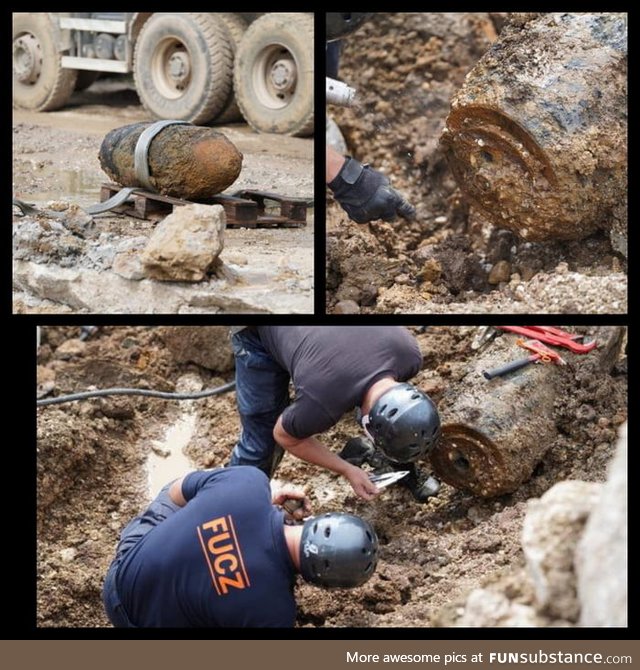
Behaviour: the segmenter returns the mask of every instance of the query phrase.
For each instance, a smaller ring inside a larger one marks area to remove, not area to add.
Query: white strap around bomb
[[[148,151],[152,140],[161,130],[170,125],[193,125],[188,122],[177,120],[160,120],[150,125],[142,132],[137,141],[134,153],[134,169],[137,180],[144,186],[151,191],[155,190],[150,181],[150,176],[148,160]]]

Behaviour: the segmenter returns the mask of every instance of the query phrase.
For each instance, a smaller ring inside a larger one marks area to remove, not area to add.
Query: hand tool
[[[389,486],[397,482],[409,474],[409,470],[405,471],[399,471],[380,474],[370,474],[369,477],[372,483],[376,484],[377,488],[380,490]]]
[[[591,351],[597,346],[597,342],[594,340],[585,344],[581,344],[575,340],[583,339],[583,336],[572,334],[557,328],[542,326],[529,326],[525,327],[517,326],[495,326],[501,330],[514,333],[549,344],[560,347],[566,348],[577,354],[585,354]]]
[[[355,106],[356,90],[343,82],[326,76],[326,103],[348,107]]]
[[[478,350],[485,346],[486,344],[498,334],[495,328],[491,326],[479,326],[475,336],[470,346],[473,351]]]
[[[380,474],[373,473],[369,475],[371,482],[375,484],[379,490],[381,490],[399,481],[409,474],[409,470],[403,471],[391,472]],[[303,506],[303,501],[299,499],[289,498],[281,506],[290,514],[292,514]]]
[[[516,360],[499,367],[484,371],[482,373],[485,378],[489,380],[504,375],[522,368],[530,364],[539,362],[546,363],[554,362],[560,365],[566,365],[566,362],[561,358],[559,354],[550,349],[540,342],[536,340],[526,340],[518,339],[516,344],[533,352],[533,354],[524,358]]]
[[[297,510],[303,507],[304,503],[303,500],[296,498],[287,498],[282,505],[283,509],[287,512],[292,515]]]

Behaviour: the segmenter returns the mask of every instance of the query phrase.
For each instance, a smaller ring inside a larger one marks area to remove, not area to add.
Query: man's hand
[[[390,222],[394,221],[398,215],[406,219],[415,219],[415,209],[391,186],[388,177],[366,165],[348,156],[336,177],[327,184],[333,192],[335,199],[347,213],[352,220],[358,223],[365,223],[380,219]]]
[[[285,518],[297,521],[304,519],[310,515],[312,510],[310,502],[306,496],[304,491],[301,491],[290,486],[285,486],[272,493],[272,504],[280,506],[285,509]],[[288,511],[285,506],[286,501],[296,501],[297,504],[292,512]]]
[[[168,492],[169,496],[173,503],[183,508],[187,503],[187,502],[182,493],[182,484],[185,478],[186,477],[181,477],[173,482],[170,487]]]
[[[359,497],[367,501],[371,501],[379,494],[379,490],[376,485],[372,483],[367,473],[357,466],[350,465],[348,469],[345,470],[343,476],[348,480],[356,494]]]
[[[273,433],[276,443],[297,457],[305,461],[328,469],[335,473],[345,477],[350,483],[355,493],[361,498],[368,501],[373,499],[378,493],[378,489],[369,479],[366,473],[358,467],[347,462],[334,453],[314,437],[299,439],[288,434],[282,424],[282,415],[277,422]]]

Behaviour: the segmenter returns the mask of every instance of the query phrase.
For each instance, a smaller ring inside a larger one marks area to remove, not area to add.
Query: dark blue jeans
[[[169,488],[173,482],[169,482],[141,515],[135,518],[122,530],[116,552],[116,556],[108,570],[103,587],[103,602],[107,616],[114,627],[131,628],[137,627],[131,623],[118,595],[117,584],[117,572],[128,551],[134,546],[151,530],[179,509],[180,507],[171,501],[168,492]]]
[[[290,375],[271,356],[262,345],[258,334],[253,328],[247,328],[232,336],[232,342],[235,358],[237,405],[242,425],[241,435],[232,453],[229,465],[244,465],[255,466],[271,477],[282,456],[283,452],[273,439],[273,430],[279,416],[289,403],[289,387]]]

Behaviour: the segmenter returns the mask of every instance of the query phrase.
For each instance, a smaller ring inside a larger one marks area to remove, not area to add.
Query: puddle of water
[[[194,466],[184,453],[184,449],[188,444],[195,431],[197,415],[194,409],[189,407],[184,410],[182,414],[167,430],[163,439],[153,441],[151,450],[147,460],[148,482],[148,490],[151,497],[155,497],[163,486],[175,479],[181,477],[194,469]]]
[[[65,190],[70,195],[83,195],[90,196],[94,198],[99,197],[100,186],[103,181],[107,181],[103,175],[97,175],[93,172],[89,174],[79,170],[61,170],[59,174]]]
[[[61,169],[55,168],[56,179],[60,182],[60,187],[55,191],[40,191],[25,198],[29,202],[42,203],[53,200],[68,200],[76,202],[81,206],[86,206],[97,203],[100,197],[100,187],[103,182],[107,181],[106,177],[93,173],[87,173],[77,169]],[[40,171],[40,175],[46,172],[54,173],[54,167],[47,166]]]

